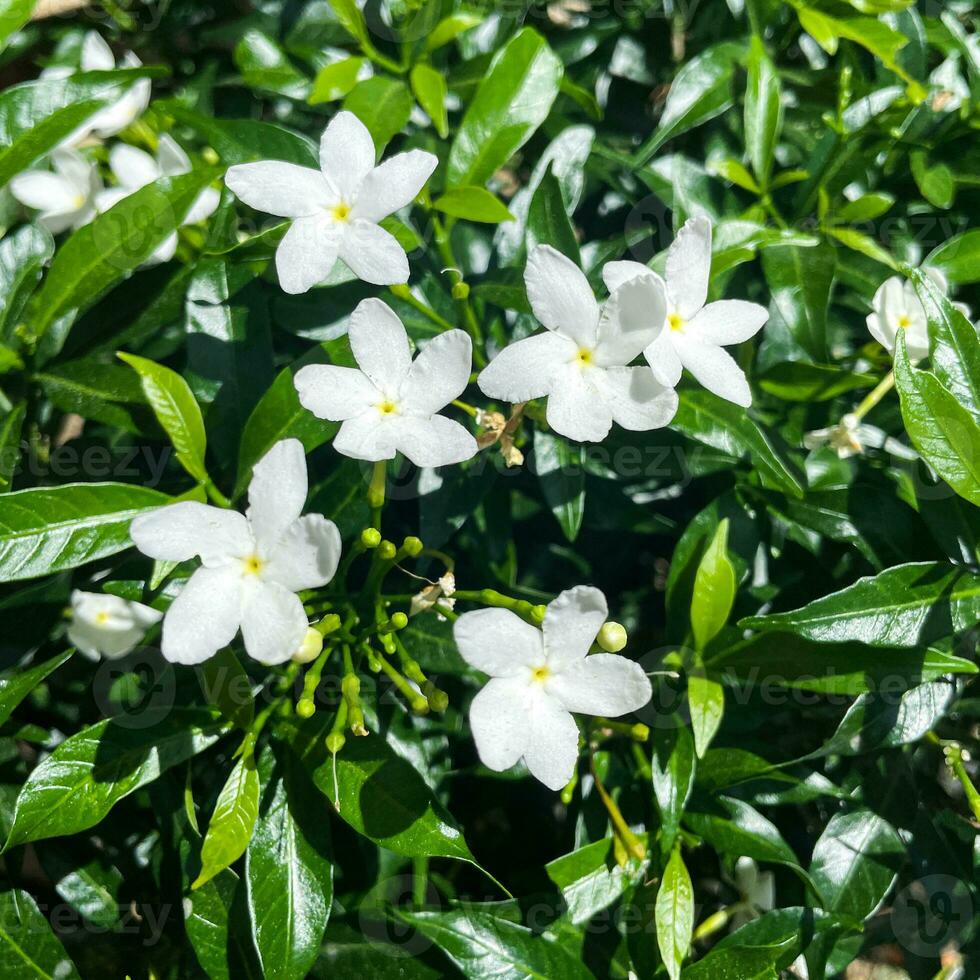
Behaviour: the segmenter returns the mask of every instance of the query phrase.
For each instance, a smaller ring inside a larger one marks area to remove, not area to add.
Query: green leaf
[[[52,235],[39,225],[26,225],[0,240],[0,339],[11,340],[28,299],[40,281],[43,268],[53,256],[55,247]]]
[[[753,35],[749,52],[744,114],[745,137],[747,154],[760,185],[764,190],[768,185],[776,145],[779,139],[782,123],[782,111],[779,75],[768,55],[760,37]]]
[[[872,387],[879,381],[874,375],[855,372],[831,365],[811,364],[799,361],[787,361],[775,364],[758,379],[759,387],[771,394],[786,401],[801,402],[827,401],[853,390]]]
[[[737,588],[735,570],[727,554],[729,522],[725,519],[719,522],[712,539],[701,559],[696,573],[691,606],[691,623],[697,649],[704,650],[708,644],[721,630],[727,622],[733,605]]]
[[[795,854],[783,838],[773,823],[746,802],[732,797],[718,796],[713,799],[714,812],[686,812],[684,822],[693,832],[702,837],[716,850],[723,854],[734,856],[747,856],[754,860],[784,864],[792,867],[798,864]]]
[[[482,185],[531,137],[547,116],[558,93],[563,67],[542,36],[531,28],[523,28],[495,56],[464,116],[450,151],[446,183],[451,187]]]
[[[850,249],[861,254],[894,270],[898,270],[898,264],[891,254],[882,247],[870,236],[860,231],[850,228],[838,228],[832,227],[828,229],[829,235]]]
[[[980,229],[972,229],[953,236],[933,250],[924,262],[924,266],[937,269],[944,274],[948,281],[954,284],[966,284],[980,281]]]
[[[318,72],[308,99],[309,103],[315,105],[338,100],[346,96],[357,84],[359,75],[366,61],[363,57],[348,57],[336,62],[326,65]]]
[[[526,245],[528,253],[541,244],[551,245],[575,262],[580,263],[579,246],[560,184],[549,165],[533,194],[528,210],[525,234]]]
[[[368,129],[375,145],[377,156],[381,155],[392,138],[403,130],[409,119],[413,103],[411,94],[404,83],[380,76],[376,76],[358,83],[344,100],[343,108],[354,113]]]
[[[836,253],[833,247],[825,244],[810,248],[789,245],[766,248],[762,253],[762,265],[772,297],[771,308],[774,320],[781,321],[794,339],[813,360],[824,363],[828,360],[827,331],[827,314],[836,268]]]
[[[79,980],[78,972],[31,894],[18,888],[0,892],[0,975],[9,980]]]
[[[745,410],[706,391],[698,390],[684,390],[679,393],[679,407],[671,426],[689,437],[736,458],[749,456],[758,470],[760,477],[766,485],[798,498],[803,498],[802,476],[777,447],[773,437],[750,418]]]
[[[681,855],[680,846],[675,846],[662,877],[656,900],[656,925],[658,946],[669,977],[673,980],[678,980],[683,962],[689,952],[694,922],[694,895],[690,877]]]
[[[76,231],[58,250],[43,284],[34,301],[36,312],[30,322],[30,337],[37,341],[58,320],[90,306],[104,293],[149,258],[158,246],[181,225],[200,193],[216,176],[215,171],[207,169],[176,177],[157,180],[120,201],[89,224]]]
[[[906,859],[905,848],[893,827],[881,817],[867,810],[834,814],[815,845],[809,871],[824,900],[826,910],[858,920],[866,919],[882,904]]]
[[[120,483],[80,483],[48,488],[33,488],[0,495],[0,582],[32,578],[75,567],[115,554],[130,547],[129,526],[135,516],[169,503],[171,498],[153,489]]]
[[[581,528],[585,509],[585,487],[584,450],[581,444],[571,444],[564,438],[536,428],[534,434],[534,467],[545,499],[568,540],[574,542]]]
[[[247,901],[257,953],[265,976],[291,980],[303,980],[319,953],[331,908],[333,892],[329,824],[320,814],[324,802],[308,784],[308,780],[287,755],[284,770],[268,774],[263,780],[263,799],[260,817],[246,855]],[[260,770],[265,770],[273,760],[271,752],[266,752],[260,763]]]
[[[650,161],[665,142],[717,116],[729,108],[732,102],[732,82],[734,71],[744,52],[742,45],[732,42],[721,42],[698,53],[681,67],[672,81],[667,99],[657,129],[637,153],[632,162],[637,169]]]
[[[552,934],[535,932],[524,926],[496,916],[478,907],[461,905],[446,911],[409,911],[398,908],[396,915],[434,943],[466,977],[475,980],[553,980],[591,980],[592,976],[580,958],[574,954]]]
[[[651,765],[654,796],[660,817],[660,840],[662,852],[666,854],[672,850],[681,824],[681,820],[693,787],[697,763],[691,730],[682,724],[680,717],[675,714],[672,718],[672,727],[659,732],[653,743],[653,752]]]
[[[407,856],[444,856],[473,863],[473,859],[460,830],[435,799],[421,777],[411,765],[393,752],[384,740],[373,734],[350,738],[335,758],[325,749],[324,741],[333,720],[315,718],[299,727],[295,746],[318,789],[332,801],[341,818],[359,833],[390,851]]]
[[[411,87],[419,104],[432,120],[437,132],[442,139],[446,139],[449,133],[448,116],[446,104],[447,88],[444,76],[426,63],[418,63],[413,68],[410,74]]]
[[[244,853],[251,839],[258,815],[259,795],[259,776],[252,752],[245,752],[238,758],[218,796],[201,849],[201,871],[191,887],[197,889],[233,863]]]
[[[310,89],[309,80],[295,68],[279,45],[269,36],[262,31],[253,29],[245,32],[234,49],[233,59],[247,86],[296,99],[305,99]]]
[[[895,377],[905,426],[912,443],[923,458],[950,487],[975,506],[980,506],[980,426],[975,415],[962,405],[933,373],[913,369],[909,361],[904,335],[899,338],[895,354]]]
[[[741,620],[740,627],[754,630],[787,632],[821,643],[859,642],[876,647],[916,647],[972,628],[980,618],[980,575],[939,562],[922,562],[895,566],[874,576],[862,578],[850,586],[795,610]]]
[[[335,13],[340,24],[358,41],[363,45],[370,42],[370,36],[362,13],[355,0],[328,0]]]
[[[426,39],[425,50],[430,52],[439,48],[453,40],[461,34],[483,22],[483,18],[479,13],[459,12],[447,16],[440,21]]]
[[[432,208],[455,217],[477,222],[496,224],[507,221],[511,221],[515,218],[497,196],[482,187],[462,187],[450,189],[433,202]]]
[[[800,948],[788,939],[779,945],[733,947],[712,949],[705,957],[682,971],[680,980],[779,980],[777,965],[785,959],[787,950]]]
[[[11,488],[14,474],[20,460],[22,427],[26,417],[27,405],[26,400],[13,405],[0,421],[0,493],[7,493]]]
[[[688,703],[697,756],[702,758],[720,725],[723,717],[725,704],[723,687],[716,679],[707,676],[702,666],[698,665],[688,673]]]
[[[49,675],[69,659],[72,654],[70,650],[34,666],[28,670],[16,672],[7,676],[0,676],[0,725],[4,724],[10,717],[15,708]]]
[[[0,51],[4,50],[10,37],[24,26],[30,18],[37,0],[0,0]]]
[[[206,445],[206,436],[202,413],[187,382],[172,369],[133,354],[119,353],[119,358],[132,367],[139,375],[144,393],[160,424],[171,440],[178,460],[187,472],[201,484],[209,479],[204,460]]]
[[[252,682],[234,651],[229,648],[224,648],[196,668],[203,692],[209,703],[218,709],[226,720],[242,730],[248,730],[254,716],[255,703],[252,691]]]
[[[195,954],[210,980],[233,980],[229,962],[229,926],[239,880],[233,870],[227,869],[187,896],[183,902],[185,931]]]
[[[956,184],[952,170],[944,163],[929,165],[925,153],[913,151],[910,155],[911,172],[917,186],[925,199],[936,208],[947,210],[952,204],[955,196]]]
[[[128,727],[129,719],[117,721],[107,719],[84,729],[62,742],[30,774],[18,795],[12,827],[4,849],[35,840],[78,833],[98,824],[118,802],[159,777],[162,772],[189,759],[214,743],[220,735],[220,728],[211,715],[198,709],[174,708],[163,720],[154,725],[140,728]]]

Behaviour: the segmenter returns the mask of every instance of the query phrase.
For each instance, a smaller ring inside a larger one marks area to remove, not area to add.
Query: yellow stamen
[[[533,669],[532,674],[533,680],[539,683],[543,683],[550,675],[550,669],[545,665],[543,665]]]
[[[378,410],[384,415],[394,414],[397,410],[397,405],[393,402],[389,400],[385,400],[378,405]]]
[[[332,217],[339,222],[344,222],[348,221],[351,213],[351,207],[343,202],[333,207],[331,211]]]
[[[576,359],[580,366],[587,366],[593,363],[594,356],[591,350],[584,348],[580,348],[576,355]]]
[[[897,322],[899,327],[903,329],[908,329],[911,324],[910,318],[906,315],[899,315]]]
[[[262,560],[257,555],[253,555],[243,560],[244,573],[248,575],[257,575],[261,570],[263,566]]]
[[[685,322],[679,314],[675,313],[671,313],[668,317],[668,323],[671,330],[675,331],[679,331],[683,329]]]
[[[104,624],[108,622],[110,618],[109,612],[104,611],[99,611],[95,617],[96,622],[100,624]]]

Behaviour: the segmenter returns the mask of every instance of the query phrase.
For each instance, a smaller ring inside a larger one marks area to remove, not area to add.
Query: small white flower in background
[[[94,660],[102,656],[108,659],[118,659],[132,651],[140,642],[149,628],[159,622],[164,614],[143,604],[113,595],[73,590],[71,597],[71,621],[67,631],[68,641],[84,655]]]
[[[636,710],[650,701],[651,685],[640,665],[623,657],[604,653],[586,656],[609,613],[604,595],[596,588],[581,586],[565,591],[549,604],[540,631],[509,610],[494,608],[465,613],[454,623],[454,637],[464,661],[492,678],[474,699],[468,717],[481,761],[493,771],[504,771],[523,759],[532,775],[553,790],[561,789],[572,777],[578,756],[579,731],[571,712],[614,717]]]
[[[117,186],[99,192],[96,202],[99,211],[105,211],[143,187],[161,178],[183,175],[191,172],[191,162],[184,150],[167,134],[159,138],[156,156],[127,144],[117,143],[109,152],[109,166],[117,181]],[[208,187],[196,198],[182,224],[189,225],[205,220],[214,212],[221,200],[218,189]],[[175,231],[155,251],[146,264],[152,264],[169,261],[177,249],[178,237]]]
[[[398,451],[419,467],[439,467],[472,458],[478,450],[475,438],[459,423],[437,413],[460,395],[468,383],[471,365],[471,340],[462,330],[450,330],[428,341],[413,363],[407,332],[397,315],[380,299],[363,300],[351,315],[348,338],[359,369],[330,365],[307,365],[294,375],[300,402],[318,418],[343,422],[333,444],[336,451],[356,459],[378,461],[393,458]]]
[[[929,353],[928,324],[926,313],[911,282],[896,275],[886,280],[877,290],[872,300],[872,311],[866,318],[868,328],[873,337],[893,355],[895,351],[897,335],[901,331],[905,330],[906,346],[910,361],[915,362],[927,357]],[[937,269],[927,268],[923,270],[945,295],[948,291],[948,284],[944,275]],[[969,307],[956,302],[953,306],[969,318],[970,314]]]
[[[75,150],[61,149],[51,153],[52,170],[28,170],[14,177],[9,184],[12,195],[22,204],[39,212],[36,219],[54,235],[69,229],[75,230],[89,223],[97,214],[96,199],[103,186],[97,166]]]
[[[490,397],[518,403],[548,395],[547,420],[553,430],[576,441],[601,441],[609,432],[614,421],[628,430],[641,431],[662,427],[672,419],[678,405],[675,391],[657,382],[648,367],[629,367],[661,329],[665,306],[662,284],[658,278],[639,277],[614,290],[601,309],[585,276],[575,263],[549,246],[539,246],[530,254],[525,275],[528,298],[537,318],[548,330],[512,344],[501,351],[477,378],[481,390]]]
[[[197,556],[202,560],[164,616],[161,651],[168,661],[184,664],[202,663],[230,643],[241,628],[246,651],[258,662],[272,666],[289,660],[302,645],[309,623],[297,592],[322,587],[333,578],[341,554],[341,539],[335,524],[318,514],[301,515],[309,489],[303,445],[296,439],[280,440],[255,466],[248,493],[249,505],[246,514],[193,502],[178,502],[134,519],[130,534],[139,551],[157,560],[184,561]]]
[[[116,135],[141,116],[150,103],[152,83],[149,78],[134,81],[118,100],[95,113],[86,123],[67,138],[62,145],[75,146],[92,133],[104,139]],[[95,31],[89,31],[83,40],[80,61],[80,71],[113,71],[117,66],[112,50],[102,37]],[[73,70],[64,66],[56,66],[41,72],[44,78],[64,77],[73,74]],[[139,67],[142,63],[133,52],[127,52],[118,67]]]
[[[803,440],[804,446],[810,450],[817,450],[827,445],[836,452],[839,459],[846,459],[863,453],[866,448],[880,448],[899,458],[913,461],[919,458],[914,450],[890,436],[883,429],[861,422],[855,413],[847,413],[837,425],[811,431],[805,434]]]
[[[731,917],[732,928],[736,929],[760,914],[772,910],[775,906],[775,880],[772,872],[760,872],[757,864],[753,859],[743,856],[738,858],[734,871],[735,885],[739,892],[743,908],[736,910]]]
[[[226,185],[245,203],[254,209],[294,220],[277,249],[276,264],[281,286],[287,293],[302,293],[326,279],[339,257],[359,279],[379,286],[406,283],[410,274],[407,257],[399,242],[378,222],[412,202],[437,166],[437,158],[429,152],[413,150],[393,156],[375,167],[376,151],[370,132],[353,112],[341,111],[331,121],[321,137],[319,170],[279,161],[265,161],[231,166],[225,176]]]
[[[744,407],[751,405],[752,395],[745,374],[723,347],[743,342],[756,334],[768,320],[768,311],[762,305],[740,300],[725,300],[706,303],[710,276],[712,227],[706,216],[688,219],[678,232],[667,253],[665,290],[667,302],[663,326],[644,354],[659,383],[673,387],[678,383],[685,367],[702,386],[722,398]],[[638,276],[662,282],[652,270],[636,261],[609,262],[603,269],[603,278],[610,292]]]

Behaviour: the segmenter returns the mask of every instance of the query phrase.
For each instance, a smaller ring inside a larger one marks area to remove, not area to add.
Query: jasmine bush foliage
[[[972,978],[980,975],[976,637],[980,608],[980,342],[977,331],[980,45],[972,3],[898,0],[555,0],[550,4],[438,0],[271,0],[261,3],[0,0],[0,609],[1,975],[5,978],[645,978],[691,980],[851,977]]]

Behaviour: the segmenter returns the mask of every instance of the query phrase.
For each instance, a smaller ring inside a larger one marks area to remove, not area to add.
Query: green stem
[[[596,769],[594,757],[590,756],[591,769],[596,788],[605,807],[615,830],[627,851],[632,856],[640,860],[645,857],[646,849],[644,845],[628,826],[618,806],[606,790]]]
[[[441,316],[425,302],[417,298],[406,285],[390,287],[390,292],[395,296],[414,308],[432,322],[443,330],[449,330],[454,329],[454,325]]]
[[[387,462],[383,460],[375,463],[368,492],[368,503],[371,510],[372,520],[372,526],[379,530],[381,525],[381,512],[385,502]]]
[[[433,214],[432,219],[436,244],[440,255],[448,270],[455,271],[460,278],[453,288],[454,301],[465,330],[470,336],[473,343],[473,353],[474,363],[477,369],[485,367],[487,362],[483,350],[483,337],[481,328],[469,300],[469,289],[452,249],[450,238],[441,220]]]
[[[428,867],[428,857],[421,856],[413,858],[413,905],[417,908],[421,908],[425,903],[427,885]]]
[[[880,402],[885,395],[894,387],[895,381],[894,371],[890,371],[868,395],[861,402],[853,414],[859,421]]]
[[[217,488],[212,479],[208,478],[203,485],[209,499],[214,503],[223,508],[231,508],[231,501]]]

